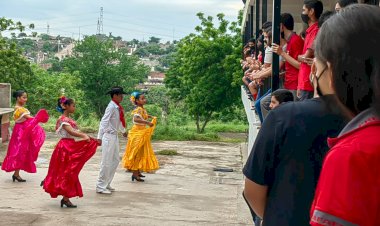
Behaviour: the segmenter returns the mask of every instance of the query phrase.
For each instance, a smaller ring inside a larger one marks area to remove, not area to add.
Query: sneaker
[[[112,186],[107,186],[107,189],[112,192],[115,191],[115,188],[111,187]]]
[[[106,190],[102,190],[102,191],[97,190],[96,192],[100,194],[111,194],[111,191],[107,189]]]

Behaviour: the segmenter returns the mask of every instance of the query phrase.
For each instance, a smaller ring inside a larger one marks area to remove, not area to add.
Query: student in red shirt
[[[273,50],[276,54],[280,55],[286,61],[285,64],[284,88],[291,91],[296,98],[296,94],[298,82],[298,77],[300,65],[300,61],[297,61],[298,56],[302,54],[304,42],[293,30],[294,28],[294,20],[291,14],[287,13],[281,14],[281,19],[280,30],[284,35],[284,39],[286,40],[287,44],[285,53],[280,46],[274,43],[272,44]]]
[[[303,55],[298,56],[298,59],[301,63],[299,71],[297,92],[297,96],[301,101],[303,100],[313,98],[314,90],[309,80],[310,71],[311,69],[310,64],[311,58],[314,58],[314,50],[313,43],[319,29],[318,26],[318,20],[323,11],[323,5],[321,1],[317,0],[304,0],[303,11],[301,17],[304,23],[308,24],[309,28],[306,31],[306,35],[303,50]]]
[[[311,79],[323,95],[335,93],[338,99],[336,105],[342,109],[351,120],[336,139],[329,139],[328,143],[331,148],[324,161],[311,210],[311,219],[310,224],[314,226],[329,225],[342,225],[346,226],[356,225],[365,226],[380,225],[380,138],[380,47],[377,43],[380,39],[380,7],[361,4],[355,4],[347,7],[338,14],[329,18],[321,28],[316,41],[316,57],[312,72]]]

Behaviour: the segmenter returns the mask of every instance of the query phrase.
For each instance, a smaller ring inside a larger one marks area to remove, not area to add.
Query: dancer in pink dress
[[[13,117],[15,121],[15,125],[12,134],[9,144],[7,154],[2,165],[1,169],[7,172],[15,172],[12,176],[13,181],[23,182],[27,181],[20,177],[19,171],[22,170],[31,173],[36,173],[36,167],[35,162],[37,159],[39,151],[45,140],[45,133],[43,128],[38,124],[48,122],[49,116],[46,110],[42,109],[37,113],[35,117],[32,117],[29,111],[24,107],[27,101],[27,93],[21,90],[16,92],[12,95],[16,98],[16,103]]]

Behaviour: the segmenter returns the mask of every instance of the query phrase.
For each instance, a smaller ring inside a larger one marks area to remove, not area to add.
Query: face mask
[[[318,82],[320,78],[326,70],[327,69],[327,65],[322,71],[319,76],[316,77],[316,84],[317,88],[316,86],[317,93],[320,97],[323,96],[323,95],[319,87],[319,86]]]
[[[301,18],[304,23],[308,24],[309,20],[309,16],[306,14],[301,14]]]
[[[284,39],[285,39],[285,37],[284,32],[281,32],[281,38]]]

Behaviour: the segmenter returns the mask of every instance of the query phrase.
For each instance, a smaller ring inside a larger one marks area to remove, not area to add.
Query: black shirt
[[[309,213],[318,179],[321,169],[323,158],[328,150],[327,137],[336,137],[343,128],[345,123],[342,116],[335,112],[339,112],[337,108],[332,104],[333,96],[329,95],[320,98],[302,101],[303,102],[292,102],[286,103],[271,111],[270,111],[259,132],[249,157],[243,171],[244,175],[252,181],[258,184],[268,186],[268,193],[267,202],[264,214],[263,224],[266,226],[286,226],[309,225]]]

